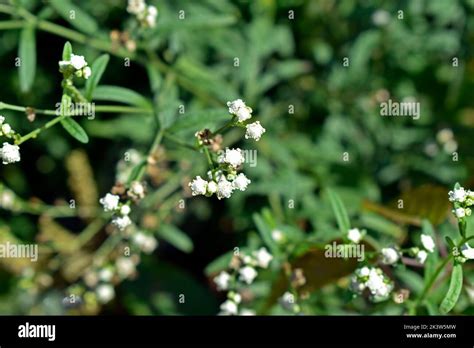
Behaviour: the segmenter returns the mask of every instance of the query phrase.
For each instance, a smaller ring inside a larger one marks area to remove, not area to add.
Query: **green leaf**
[[[260,215],[254,212],[253,217],[254,222],[263,241],[270,250],[271,250],[272,254],[277,254],[278,252],[278,247],[274,241],[271,234],[272,230]]]
[[[177,121],[169,128],[171,133],[179,133],[188,131],[193,132],[206,128],[210,128],[211,130],[215,130],[219,128],[225,121],[229,121],[232,117],[222,108],[218,109],[211,109],[187,113],[186,116],[178,117]]]
[[[19,47],[19,52],[20,64],[19,71],[20,87],[22,92],[28,92],[31,88],[34,81],[36,70],[36,45],[35,30],[33,26],[27,26],[21,31]]]
[[[62,60],[66,61],[70,61],[71,59],[72,51],[72,47],[69,41],[67,41],[64,46],[62,56]]]
[[[81,126],[70,116],[66,113],[69,111],[69,107],[71,102],[71,98],[67,95],[63,94],[62,98],[61,103],[62,116],[64,117],[60,122],[64,129],[72,136],[79,141],[83,143],[88,143],[89,139],[87,134]]]
[[[99,27],[95,19],[79,7],[74,4],[68,0],[50,0],[49,3],[60,15],[74,27],[79,30],[85,33],[92,34],[96,34],[99,29]]]
[[[342,234],[346,234],[350,228],[350,222],[349,217],[345,208],[340,198],[332,189],[328,189],[327,192],[330,200],[331,206],[336,217],[337,223]]]
[[[149,109],[152,109],[150,102],[143,96],[136,92],[132,90],[123,87],[107,85],[101,85],[94,89],[92,96],[92,100],[112,101],[119,102],[130,105],[142,107]]]
[[[463,272],[461,264],[455,264],[452,271],[450,283],[448,291],[440,306],[440,310],[442,314],[446,314],[452,310],[457,302],[461,293],[463,281]]]
[[[432,225],[429,220],[425,219],[423,219],[422,222],[422,230],[423,234],[430,235],[428,236],[434,237],[435,235],[434,229]]]
[[[162,224],[156,233],[166,241],[174,246],[178,249],[184,252],[188,253],[193,250],[193,243],[191,239],[182,231],[176,227],[172,225],[166,224]]]
[[[232,258],[234,254],[233,250],[230,251],[218,257],[213,261],[207,265],[204,271],[204,273],[208,276],[215,274],[223,270],[227,269]]]
[[[85,97],[89,100],[91,100],[94,90],[97,86],[105,70],[107,65],[110,58],[108,54],[103,54],[95,60],[91,66],[92,74],[86,82],[85,91]]]

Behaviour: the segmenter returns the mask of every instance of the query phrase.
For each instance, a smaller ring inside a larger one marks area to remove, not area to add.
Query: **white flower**
[[[131,275],[135,272],[135,263],[128,257],[121,257],[116,260],[117,271],[120,277],[125,278],[129,277]]]
[[[116,217],[112,220],[112,224],[114,224],[118,229],[122,231],[126,229],[132,223],[131,219],[127,216],[122,216],[120,217]]]
[[[240,99],[238,99],[231,102],[227,102],[227,105],[229,109],[229,113],[234,114],[241,108],[245,108],[246,106],[244,102]]]
[[[465,243],[462,247],[461,245],[461,253],[465,258],[470,259],[474,259],[474,248],[472,248],[468,245],[470,244]]]
[[[250,138],[259,141],[261,137],[266,130],[265,129],[260,123],[261,122],[257,121],[256,122],[246,125],[246,131],[245,138],[248,139]]]
[[[236,178],[232,181],[232,185],[234,189],[237,189],[241,191],[245,191],[248,186],[251,182],[243,173],[239,173]]]
[[[279,302],[284,309],[292,311],[295,305],[295,298],[293,294],[289,292],[285,292],[279,300]]]
[[[422,250],[420,250],[416,255],[416,260],[422,264],[426,261],[428,254],[426,251]]]
[[[113,277],[113,271],[110,267],[106,267],[108,268],[101,269],[98,276],[99,276],[100,280],[104,281],[105,282],[109,282]]]
[[[253,253],[257,261],[258,266],[262,267],[263,268],[267,268],[269,264],[273,258],[273,256],[268,252],[266,248],[262,247],[257,251]]]
[[[368,288],[372,295],[376,299],[383,299],[387,297],[394,286],[386,282],[386,278],[381,269],[377,268],[372,268],[370,271],[369,277],[366,283],[367,288]]]
[[[123,205],[120,209],[120,214],[123,215],[129,215],[131,211],[131,209],[129,205]]]
[[[86,66],[83,70],[82,74],[85,79],[87,79],[91,76],[92,72],[90,67]]]
[[[377,301],[385,300],[388,296],[393,288],[393,284],[380,268],[370,268],[366,266],[362,268],[355,271],[355,275],[351,279],[351,289],[356,293],[360,294],[367,288],[370,292],[372,300]]]
[[[226,198],[230,197],[233,191],[233,187],[231,182],[227,181],[226,177],[221,177],[217,185],[217,195],[218,199]]]
[[[354,243],[359,243],[362,238],[362,234],[359,229],[355,228],[348,230],[347,238]]]
[[[148,15],[151,15],[156,17],[158,13],[158,11],[156,7],[151,5],[149,5],[147,11],[148,11]]]
[[[435,248],[435,244],[433,239],[431,236],[424,234],[422,234],[421,237],[421,242],[424,248],[431,253],[432,252],[433,252]]]
[[[98,299],[100,303],[104,304],[110,302],[115,296],[115,292],[113,286],[112,286],[108,284],[100,284],[96,289],[96,294]]]
[[[227,290],[229,285],[230,279],[230,274],[224,271],[223,270],[220,274],[213,279],[216,285],[218,290]]]
[[[119,202],[120,197],[118,195],[114,195],[109,193],[107,193],[105,197],[101,198],[99,202],[103,205],[104,209],[105,212],[112,211],[116,210],[118,208]]]
[[[256,314],[256,312],[250,309],[241,309],[239,314],[242,316],[255,316]]]
[[[250,266],[246,266],[239,270],[240,277],[238,278],[248,284],[251,284],[258,274],[256,270],[252,267]]]
[[[84,56],[77,55],[73,54],[71,54],[71,65],[77,70],[79,70],[83,68],[87,65],[87,62],[85,60]]]
[[[2,124],[1,129],[2,133],[7,136],[12,132],[12,129],[10,125],[6,123],[4,124]]]
[[[469,216],[471,212],[472,211],[468,208],[465,209],[460,207],[461,208],[456,208],[453,212],[459,220],[460,219],[466,217],[464,216]]]
[[[5,120],[5,117],[2,115],[0,115],[0,125],[2,125]]]
[[[449,191],[448,196],[449,194],[449,201],[453,202],[457,202],[462,203],[464,202],[467,196],[467,193],[463,187],[461,187],[457,189],[454,189],[454,191]]]
[[[358,275],[364,277],[369,276],[370,272],[370,271],[369,267],[365,266],[358,270]]]
[[[215,193],[216,192],[217,192],[218,187],[216,182],[214,181],[209,181],[207,185],[207,192],[211,194]]]
[[[200,195],[205,195],[207,191],[208,182],[200,177],[201,176],[197,176],[193,181],[188,184],[188,185],[191,189],[192,193],[193,196]]]
[[[147,14],[145,18],[145,22],[148,27],[155,27],[156,23],[156,19],[158,12],[155,6],[148,6],[147,10]]]
[[[381,251],[382,257],[382,261],[384,264],[391,265],[396,263],[399,259],[399,254],[396,249],[392,248],[383,248]]]
[[[146,9],[146,4],[144,0],[130,0],[128,1],[127,12],[137,15],[145,11]]]
[[[241,122],[251,118],[252,109],[250,107],[246,106],[244,102],[240,99],[231,102],[227,102],[227,105],[229,109],[229,113],[230,113],[238,117],[238,121]]]
[[[372,18],[373,23],[378,26],[383,26],[387,25],[390,21],[390,13],[384,10],[378,10],[373,13]]]
[[[158,244],[157,240],[152,236],[147,235],[141,232],[137,232],[139,233],[134,234],[132,238],[133,242],[144,252],[148,254],[154,251],[156,248]]]
[[[130,194],[134,197],[142,199],[145,195],[145,189],[142,183],[138,181],[133,181],[130,186]]]
[[[227,148],[224,153],[220,155],[219,160],[220,163],[227,163],[231,165],[231,166],[235,168],[239,166],[243,163],[245,159],[242,153],[242,150],[238,148],[236,149],[231,149]]]
[[[283,241],[284,235],[280,230],[273,230],[271,233],[272,239],[277,242],[279,242]]]
[[[221,314],[226,315],[237,315],[238,311],[238,307],[236,303],[234,301],[228,300],[223,303],[222,303],[220,307],[221,311],[220,315]]]
[[[0,157],[2,158],[2,162],[4,165],[10,163],[19,162],[21,159],[18,145],[12,145],[8,143],[5,142],[0,150]]]

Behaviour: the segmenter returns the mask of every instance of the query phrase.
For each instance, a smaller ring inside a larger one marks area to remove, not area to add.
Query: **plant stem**
[[[210,169],[214,169],[214,164],[211,158],[209,150],[206,145],[205,147],[204,145],[203,149],[207,159],[208,163],[210,167]]]
[[[198,150],[196,147],[190,144],[186,143],[179,139],[168,133],[164,133],[164,138],[168,140],[169,140],[177,145],[196,151]]]
[[[51,128],[53,126],[58,123],[67,116],[58,116],[52,120],[48,122],[43,126],[34,130],[27,134],[23,136],[17,141],[16,142],[17,146],[32,138],[36,138],[41,131]]]
[[[95,112],[114,113],[126,113],[151,114],[153,111],[150,109],[137,107],[117,105],[98,105],[94,107]],[[3,109],[22,112],[27,112],[27,107],[26,107],[0,102],[0,110]],[[30,108],[37,114],[49,115],[58,116],[59,110],[43,109],[38,109],[31,107]],[[79,114],[72,114],[68,116],[83,116],[85,115]]]
[[[419,297],[416,302],[415,308],[419,306],[426,296],[436,280],[441,272],[450,260],[454,257],[452,252],[450,253],[437,268],[434,273],[431,277],[428,282],[425,286],[423,290],[423,291]],[[470,236],[472,237],[464,238],[462,239],[457,246],[458,251],[460,249],[459,248],[469,240],[473,238],[474,238],[474,236]]]
[[[9,20],[5,21],[0,21],[0,30],[7,30],[16,29],[20,29],[24,26],[25,22],[26,21],[18,20]]]
[[[441,262],[431,277],[428,282],[425,286],[421,294],[417,300],[416,303],[415,308],[419,306],[422,302],[426,296],[436,280],[441,272],[450,260],[452,259],[453,255],[451,254],[446,258],[444,259],[442,263]]]

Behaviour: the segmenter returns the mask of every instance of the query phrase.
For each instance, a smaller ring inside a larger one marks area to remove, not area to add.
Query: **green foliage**
[[[463,270],[461,264],[455,264],[452,269],[451,278],[448,291],[441,304],[440,305],[440,310],[442,314],[446,314],[452,310],[456,304],[458,300],[462,290],[463,280]]]
[[[92,73],[90,77],[86,82],[85,91],[85,95],[86,99],[91,100],[94,90],[98,85],[101,78],[106,68],[110,58],[108,54],[104,54],[97,58],[91,66]]]
[[[28,92],[31,88],[35,79],[36,69],[36,32],[34,26],[26,26],[21,32],[20,38],[19,49],[19,53],[18,53],[20,60],[19,73],[20,85],[22,92]]]

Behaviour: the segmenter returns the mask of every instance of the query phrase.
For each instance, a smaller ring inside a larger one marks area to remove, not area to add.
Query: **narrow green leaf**
[[[22,92],[26,92],[30,90],[33,84],[35,76],[36,70],[36,46],[35,29],[31,26],[27,26],[21,31],[19,47],[19,52],[20,64],[19,71],[20,87]]]
[[[231,260],[234,254],[233,250],[230,251],[218,257],[213,261],[207,265],[204,271],[207,276],[217,273],[228,268]]]
[[[153,109],[150,103],[145,97],[134,91],[123,87],[106,85],[100,85],[95,88],[92,95],[92,100],[112,101],[119,102],[130,105]]]
[[[442,314],[446,314],[452,310],[456,304],[458,300],[461,293],[463,281],[463,272],[461,264],[455,264],[452,271],[450,283],[448,291],[440,306],[440,310]]]
[[[49,3],[60,15],[74,27],[79,30],[85,33],[91,34],[95,34],[100,29],[95,19],[90,15],[70,1],[68,0],[50,0]]]
[[[71,59],[72,51],[72,47],[69,41],[67,41],[64,46],[62,56],[62,60],[66,61],[70,61]]]
[[[259,214],[255,213],[254,212],[253,217],[254,222],[263,241],[270,250],[271,250],[272,254],[277,254],[278,252],[278,248],[272,237],[271,232],[272,232],[270,227],[266,224],[264,220]]]
[[[328,189],[327,191],[333,211],[336,217],[337,223],[341,232],[344,236],[350,228],[350,222],[349,217],[345,208],[339,196],[332,190]]]
[[[107,66],[109,59],[110,58],[108,54],[103,54],[95,60],[91,66],[92,74],[86,82],[85,91],[85,95],[86,99],[91,100],[94,90],[97,86]]]
[[[433,237],[435,236],[434,229],[432,225],[429,220],[425,219],[423,219],[422,224],[422,230],[423,234],[425,234]]]
[[[146,164],[146,161],[143,161],[141,162],[133,168],[127,180],[127,185],[128,185],[136,179],[143,168]]]
[[[84,130],[72,117],[67,115],[71,101],[71,98],[67,95],[64,94],[62,97],[61,104],[62,116],[66,117],[61,120],[61,124],[66,131],[72,136],[79,141],[83,143],[88,143],[89,139],[87,134]]]
[[[193,243],[191,239],[182,231],[176,227],[172,225],[166,224],[162,224],[156,233],[166,241],[174,246],[178,249],[184,252],[188,253],[193,250]]]
[[[452,250],[455,246],[456,245],[454,241],[448,236],[445,237],[447,243],[448,243],[450,250]]]

